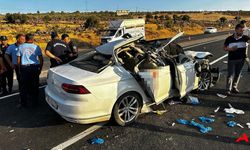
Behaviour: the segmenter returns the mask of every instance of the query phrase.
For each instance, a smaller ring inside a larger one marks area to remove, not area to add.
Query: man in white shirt
[[[250,30],[247,26],[246,23],[248,22],[245,20],[243,20],[239,23],[243,25],[244,25],[243,31],[244,29],[243,34],[244,35],[245,35],[249,37],[250,37]],[[248,42],[247,44],[246,56],[245,60],[248,66],[248,72],[250,72],[250,62],[248,54],[249,46]]]

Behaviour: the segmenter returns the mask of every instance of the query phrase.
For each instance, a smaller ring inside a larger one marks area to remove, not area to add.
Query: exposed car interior
[[[125,69],[131,72],[134,72],[134,69],[137,64],[138,64],[141,59],[143,59],[143,55],[145,54],[140,48],[135,46],[134,44],[131,44],[127,46],[118,50],[117,54],[119,62],[120,62]]]

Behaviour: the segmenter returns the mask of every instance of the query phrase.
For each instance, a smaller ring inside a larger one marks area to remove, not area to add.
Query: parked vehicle
[[[217,32],[217,28],[213,27],[206,27],[204,33],[216,33]]]
[[[145,37],[145,23],[144,19],[123,19],[125,20],[121,20],[111,21],[109,27],[109,28],[106,32],[104,37],[101,38],[101,43],[103,44],[114,41],[120,40],[124,38],[124,36],[131,36],[129,37],[141,36]]]
[[[95,50],[90,52],[74,61],[64,65],[49,69],[47,82],[48,84],[45,90],[47,103],[59,114],[68,121],[85,124],[89,123],[105,121],[111,118],[115,120],[119,125],[124,126],[135,121],[138,116],[141,112],[150,112],[151,106],[160,104],[166,100],[173,97],[182,98],[193,90],[201,89],[207,90],[213,81],[211,68],[202,66],[204,63],[200,63],[196,60],[207,60],[210,54],[199,52],[184,52],[180,45],[173,43],[175,39],[184,33],[180,33],[167,43],[156,47],[140,40],[144,37],[137,37],[126,39],[122,39],[99,46]],[[209,82],[207,86],[199,86],[202,84],[207,84],[207,80],[203,80],[202,72],[202,68],[207,70],[210,74]]]

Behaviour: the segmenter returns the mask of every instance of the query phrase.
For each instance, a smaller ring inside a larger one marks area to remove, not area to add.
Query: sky
[[[89,11],[114,11],[118,9],[124,9],[132,11],[175,11],[200,11],[207,10],[205,11],[217,10],[221,11],[222,10],[250,10],[250,0],[240,0],[242,1],[236,0],[0,0],[0,13],[18,13],[16,12],[24,13],[35,12],[39,11],[42,12],[59,11],[57,12],[63,11],[67,12],[82,11],[80,12]]]

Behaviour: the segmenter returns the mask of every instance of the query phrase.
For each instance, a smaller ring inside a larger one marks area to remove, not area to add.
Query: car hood
[[[171,43],[180,37],[185,33],[183,32],[181,32],[177,34],[168,41],[168,43],[157,49],[156,52],[159,52],[160,50],[164,50],[164,48],[165,48]]]
[[[185,51],[185,53],[184,51],[185,55],[190,56],[188,57],[201,59],[208,57],[212,57],[214,55],[209,52],[194,51]]]
[[[97,47],[96,46],[96,51],[99,53],[106,55],[113,55],[117,49],[118,49],[129,44],[134,42],[143,38],[143,36],[138,36],[131,38],[127,39],[123,39],[115,41],[110,42]]]

